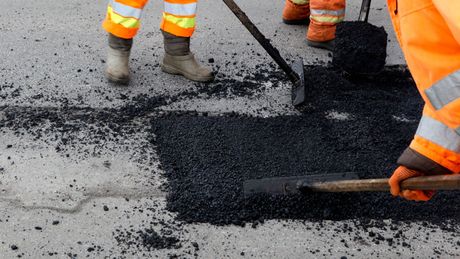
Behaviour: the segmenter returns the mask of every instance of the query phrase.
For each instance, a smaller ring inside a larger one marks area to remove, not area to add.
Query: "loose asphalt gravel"
[[[423,103],[403,62],[382,3],[374,3],[370,21],[378,26],[350,22],[339,28],[340,38],[334,54],[305,47],[303,26],[285,26],[279,20],[282,2],[238,1],[290,62],[299,55],[306,60],[307,104],[297,111],[290,104],[290,84],[275,65],[219,1],[201,1],[200,26],[192,47],[204,64],[211,65],[218,76],[212,84],[193,83],[161,73],[157,62],[162,56],[161,34],[148,28],[158,25],[160,3],[152,2],[154,16],[147,12],[143,29],[136,40],[132,60],[133,81],[128,89],[107,84],[102,73],[105,62],[105,37],[100,28],[93,25],[104,17],[105,2],[68,0],[59,5],[50,0],[35,2],[20,0],[0,6],[1,53],[6,61],[0,68],[0,174],[0,255],[6,258],[82,258],[240,258],[247,257],[266,258],[425,257],[454,258],[460,255],[458,192],[440,192],[428,203],[407,202],[386,193],[338,194],[318,194],[276,197],[261,195],[243,198],[242,181],[262,177],[355,172],[363,178],[391,176],[397,158],[413,137]],[[378,70],[385,58],[389,65],[378,76],[356,76],[354,72],[363,69]],[[349,0],[347,16],[356,17],[360,1]],[[342,70],[341,59],[355,60],[353,67]],[[11,23],[10,14],[15,13],[15,23]],[[370,53],[376,57],[361,56]],[[376,37],[363,37],[370,33]]]

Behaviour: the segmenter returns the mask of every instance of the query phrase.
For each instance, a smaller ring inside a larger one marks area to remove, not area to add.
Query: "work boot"
[[[133,43],[133,39],[126,39],[120,38],[110,33],[108,39],[109,44],[108,53],[107,63],[106,76],[109,81],[113,83],[120,84],[128,84],[130,79],[129,64],[129,60],[131,48]]]
[[[335,40],[326,41],[320,42],[322,41],[314,41],[307,39],[307,45],[312,47],[324,49],[331,51],[333,51],[335,46]]]
[[[328,50],[333,51],[335,43],[335,37],[336,25],[322,24],[315,21],[311,20],[308,28],[306,37],[307,41],[307,45],[312,46],[310,47],[320,48]]]
[[[190,51],[190,37],[179,37],[162,30],[164,38],[165,55],[162,62],[161,67],[163,71],[170,74],[181,75],[193,81],[202,82],[209,82],[214,80],[214,76],[211,69],[206,67],[201,66],[196,60],[194,56]]]
[[[286,0],[285,6],[283,11],[282,18],[284,23],[287,24],[293,25],[298,24],[308,24],[309,20],[310,12],[309,0]]]

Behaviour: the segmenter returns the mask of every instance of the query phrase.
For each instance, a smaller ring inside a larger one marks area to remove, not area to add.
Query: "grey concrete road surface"
[[[149,135],[146,124],[154,115],[146,114],[125,125],[118,136],[107,138],[97,132],[106,130],[96,122],[80,126],[77,132],[66,132],[65,125],[51,121],[45,125],[33,125],[34,117],[46,114],[63,114],[70,124],[89,108],[93,113],[106,108],[121,108],[137,96],[173,95],[194,87],[193,83],[161,72],[158,63],[162,54],[161,35],[158,28],[162,6],[161,1],[151,1],[146,10],[143,26],[135,42],[132,58],[133,81],[128,88],[114,87],[108,84],[103,76],[106,47],[106,37],[100,26],[104,16],[106,1],[74,0],[17,0],[13,1],[0,1],[0,97],[0,123],[10,120],[6,114],[17,114],[16,123],[1,128],[0,143],[0,258],[145,258],[158,257],[241,258],[249,256],[259,258],[327,258],[356,257],[360,258],[431,257],[453,258],[460,256],[459,236],[445,231],[416,223],[409,223],[398,226],[406,235],[412,246],[394,249],[383,241],[380,245],[362,239],[358,242],[352,236],[337,231],[350,222],[322,222],[270,221],[257,228],[228,226],[220,227],[204,224],[185,224],[174,221],[174,216],[165,209],[165,194],[160,187],[164,181],[155,149],[149,148]],[[236,78],[242,76],[234,71],[246,70],[248,74],[258,66],[272,62],[220,1],[202,0],[199,4],[198,28],[193,40],[193,50],[204,63],[212,58],[216,61],[210,65],[221,74]],[[279,21],[283,2],[272,0],[238,1],[241,5],[286,57],[302,56],[309,64],[328,62],[330,58],[325,51],[308,48],[304,40],[305,28],[301,26],[287,26]],[[155,108],[155,112],[175,110],[197,110],[219,113],[232,111],[262,116],[293,113],[289,106],[289,84],[250,100],[243,97],[229,98],[188,98]],[[117,239],[127,230],[135,231],[147,227],[155,229],[170,228],[179,232],[182,246],[170,249],[149,250],[141,246],[129,246]],[[386,27],[390,35],[388,64],[401,64],[405,62],[393,34],[383,1],[375,1],[370,18],[372,23]],[[347,19],[351,20],[357,18],[359,0],[348,0]],[[393,233],[389,230],[380,233],[389,238]],[[382,222],[390,229],[392,222]],[[363,232],[354,235],[369,235]]]

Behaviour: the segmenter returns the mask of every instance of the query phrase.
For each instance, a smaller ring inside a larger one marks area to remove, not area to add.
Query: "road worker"
[[[163,18],[160,26],[163,35],[165,54],[161,64],[162,70],[167,73],[181,75],[191,80],[202,82],[212,81],[214,77],[211,69],[201,66],[196,60],[190,50],[190,39],[195,29],[195,16],[197,0],[164,0],[164,7]],[[128,83],[130,77],[129,72],[129,57],[134,38],[140,27],[140,21],[143,9],[149,0],[110,0],[108,7],[106,19],[103,23],[103,28],[109,33],[108,40],[109,47],[108,52],[106,76],[112,82],[124,84]]]
[[[345,0],[286,0],[285,6],[283,12],[282,18],[284,23],[289,24],[309,24],[306,37],[308,46],[332,50],[334,46],[335,33],[337,24],[343,21],[345,16]]]
[[[388,5],[394,28],[409,68],[425,103],[423,114],[414,138],[409,146],[403,153],[398,161],[399,166],[395,171],[390,179],[391,193],[395,196],[399,195],[410,200],[428,201],[433,195],[434,191],[407,190],[401,191],[399,182],[412,177],[426,175],[458,174],[460,170],[460,10],[460,1],[438,0],[388,0]]]

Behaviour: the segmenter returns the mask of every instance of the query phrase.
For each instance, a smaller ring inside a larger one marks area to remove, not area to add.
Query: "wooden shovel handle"
[[[387,178],[382,179],[375,179],[353,180],[347,180],[324,182],[319,182],[307,184],[304,184],[298,188],[309,191],[320,192],[362,192],[366,191],[373,192],[389,191],[390,189]],[[455,175],[428,176],[414,177],[406,180],[401,183],[401,189],[418,190],[460,190],[460,173]]]

